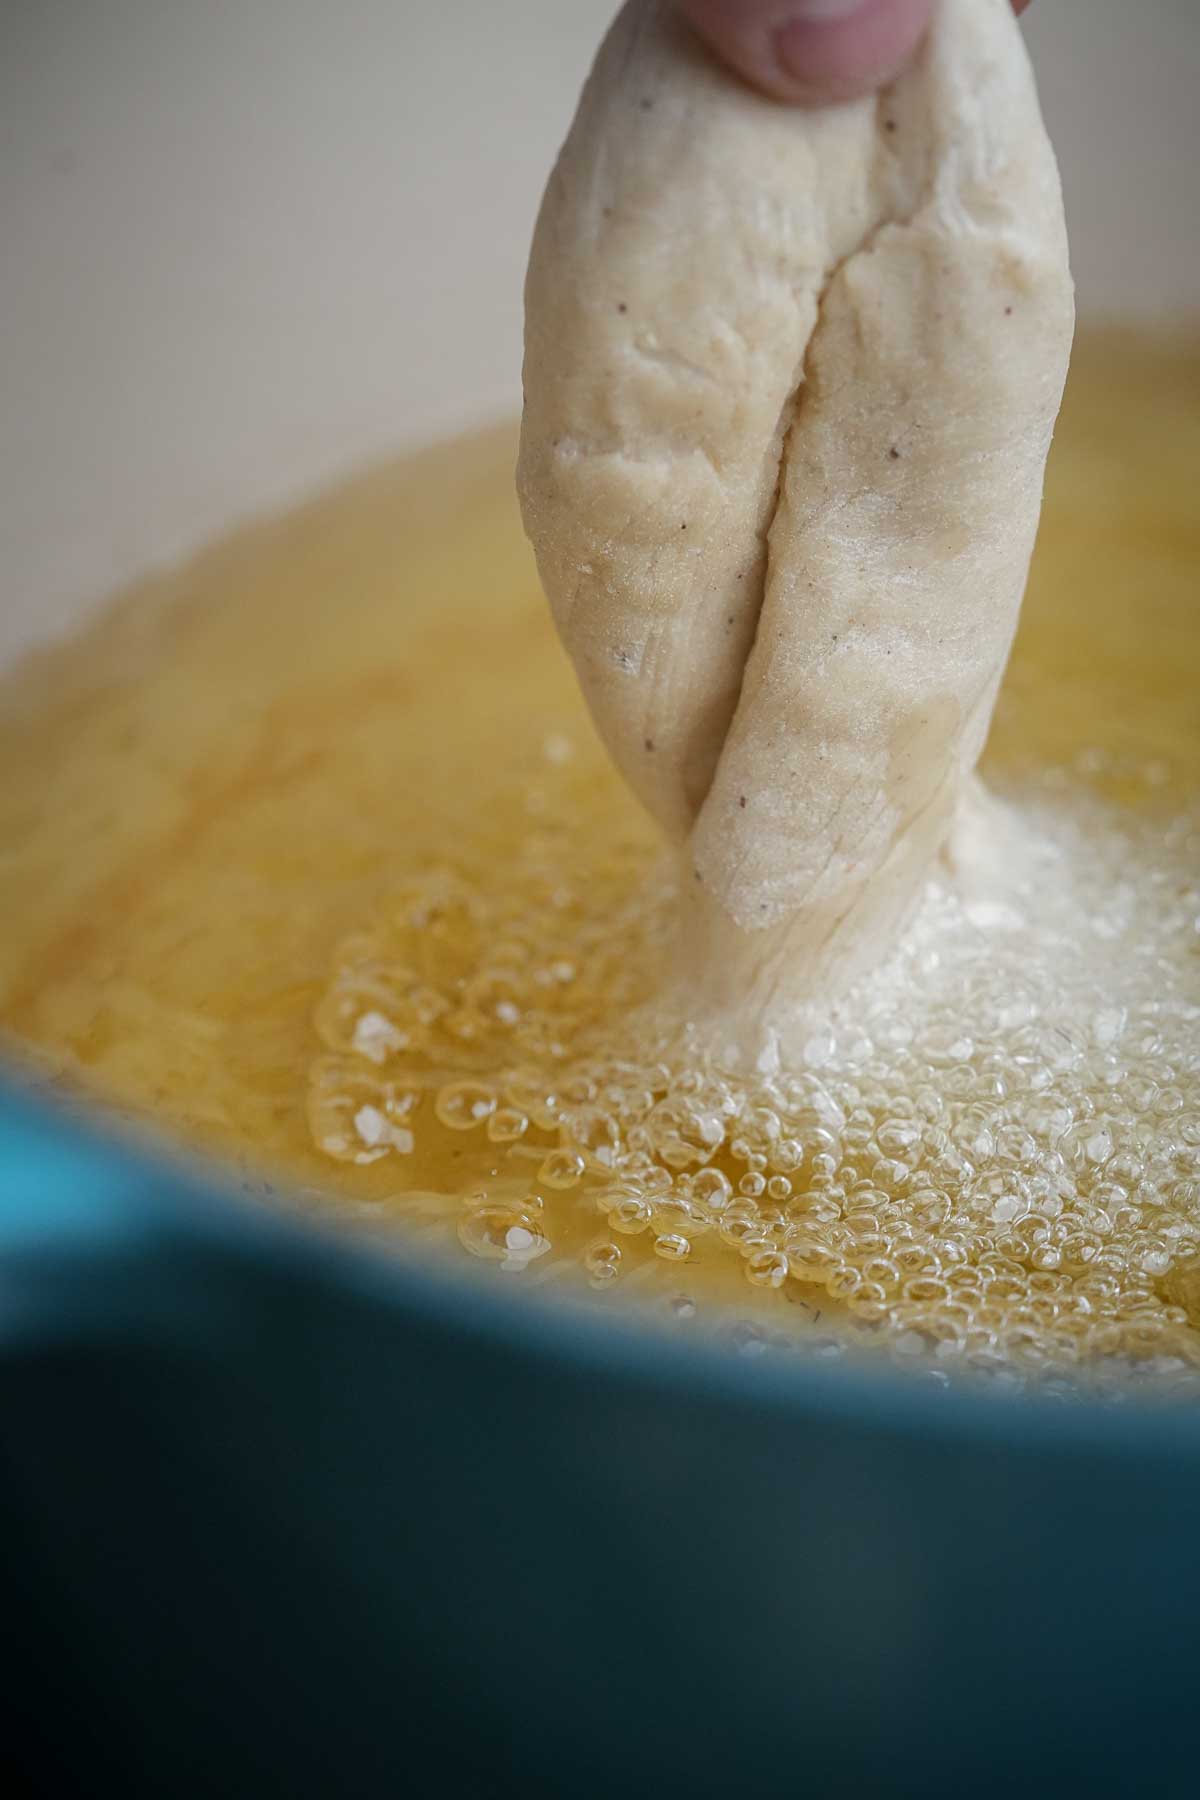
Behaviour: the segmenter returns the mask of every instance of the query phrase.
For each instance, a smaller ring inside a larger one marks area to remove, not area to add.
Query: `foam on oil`
[[[399,1220],[430,1245],[449,1242],[498,1279],[651,1301],[672,1316],[739,1317],[741,1343],[880,1344],[898,1361],[1041,1380],[1084,1368],[1188,1386],[1200,1370],[1200,651],[1194,627],[1200,350],[1104,336],[1081,344],[1051,468],[1046,518],[1024,625],[986,764],[1014,850],[997,881],[969,895],[936,881],[898,953],[832,1014],[808,1019],[797,1056],[748,1072],[654,1003],[672,954],[672,882],[648,825],[606,766],[553,639],[514,517],[507,436],[432,454],[237,539],[148,590],[8,685],[0,725],[0,892],[9,926],[0,956],[0,1018],[48,1074],[374,1220]]]

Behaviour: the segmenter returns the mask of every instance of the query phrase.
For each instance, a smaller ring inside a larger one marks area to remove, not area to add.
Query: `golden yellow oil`
[[[778,1317],[837,1318],[934,1348],[1054,1362],[1097,1350],[1192,1360],[1190,1189],[1200,1243],[1200,1158],[1188,1161],[1200,1080],[1176,1047],[1082,1061],[1072,1075],[1076,1160],[1053,1148],[1075,1198],[1047,1198],[1046,1154],[953,1161],[988,1081],[1006,1083],[995,1045],[946,1079],[948,1148],[937,1167],[903,1162],[908,1120],[940,1122],[902,1091],[908,1049],[885,1070],[881,1037],[842,1093],[834,1154],[807,1093],[722,1088],[731,1121],[721,1146],[676,1144],[641,1127],[709,1080],[658,1044],[621,1039],[660,967],[670,894],[654,880],[655,835],[605,763],[550,625],[512,499],[513,433],[503,430],[373,472],[281,520],[250,527],[172,575],[142,584],[75,639],[29,660],[6,681],[0,706],[0,1022],[19,1059],[226,1160],[454,1237],[532,1285],[581,1269],[594,1286],[655,1289],[686,1311],[696,1286]],[[1185,812],[1200,787],[1200,634],[1197,623],[1200,342],[1103,332],[1080,339],[1049,473],[1044,521],[1020,636],[984,767],[1001,789],[1081,770],[1092,805],[1170,839],[1160,883],[1180,891],[1194,847]],[[1139,1163],[1119,1135],[1122,1081],[1156,1089],[1127,1135],[1135,1147],[1159,1131],[1175,1160]],[[436,993],[420,1045],[361,1036],[360,1017],[388,1019]],[[1166,955],[1184,1025],[1195,972],[1177,957],[1177,933]],[[987,1180],[999,1196],[985,1236],[967,1229]],[[1055,1067],[1029,1091],[1031,1117],[1055,1089]],[[1010,1079],[1001,1096],[1011,1128],[1023,1104]],[[553,1105],[589,1114],[572,1137]],[[1004,1182],[1026,1194],[1014,1223]],[[605,1079],[626,1082],[606,1114]]]

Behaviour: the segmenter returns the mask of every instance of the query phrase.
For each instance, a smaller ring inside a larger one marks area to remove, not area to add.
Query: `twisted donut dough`
[[[542,204],[528,273],[524,419],[517,487],[547,594],[600,732],[628,781],[686,855],[693,971],[699,995],[765,1015],[781,1003],[834,990],[887,945],[966,801],[1015,628],[1038,519],[1045,459],[1069,359],[1074,310],[1058,174],[1010,0],[942,0],[917,62],[881,95],[819,110],[786,109],[749,91],[715,64],[664,3],[630,0],[603,45]]]

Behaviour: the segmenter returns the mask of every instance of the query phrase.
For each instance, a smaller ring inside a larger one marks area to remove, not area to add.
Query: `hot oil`
[[[646,1301],[669,1316],[738,1317],[739,1342],[808,1341],[830,1355],[861,1339],[947,1375],[968,1366],[1010,1379],[1108,1367],[1186,1386],[1200,1364],[1200,643],[1195,627],[1200,345],[1108,334],[1080,342],[1049,474],[1044,523],[1020,637],[985,764],[1023,847],[1003,895],[963,900],[936,883],[902,950],[831,1017],[813,1016],[794,1058],[748,1075],[725,1066],[650,1006],[671,956],[672,878],[649,826],[605,763],[550,627],[511,499],[512,435],[447,447],[365,478],[277,523],[254,528],[129,597],[77,640],[38,658],[8,684],[0,727],[0,894],[8,927],[0,954],[0,1021],[45,1073],[240,1165],[430,1246],[449,1246],[500,1281]]]

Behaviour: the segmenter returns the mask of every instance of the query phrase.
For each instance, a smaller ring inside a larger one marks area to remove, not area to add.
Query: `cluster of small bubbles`
[[[415,1146],[415,1116],[422,1097],[420,1088],[403,1078],[387,1079],[370,1066],[359,1065],[352,1059],[329,1056],[318,1059],[311,1069],[307,1102],[309,1127],[317,1147],[337,1162],[368,1164],[395,1153],[410,1154]]]
[[[471,1253],[514,1269],[550,1252],[581,1265],[591,1287],[611,1286],[623,1270],[687,1261],[699,1295],[710,1271],[733,1272],[764,1318],[779,1310],[834,1345],[878,1345],[898,1363],[1041,1386],[1097,1367],[1186,1389],[1200,1377],[1200,814],[1164,810],[1169,781],[1155,782],[1156,806],[1121,810],[1076,773],[1048,773],[1012,801],[1021,843],[999,890],[978,898],[933,882],[900,949],[833,1011],[806,1019],[790,1054],[742,1066],[653,1002],[671,953],[673,890],[646,834],[623,835],[619,820],[582,833],[575,805],[553,800],[570,760],[541,777],[534,826],[522,844],[480,844],[475,863],[416,873],[364,933],[344,943],[315,1023],[325,1051],[313,1064],[307,1101],[313,1140],[329,1158],[358,1165],[398,1156],[422,1184],[470,1197],[458,1234]]]

